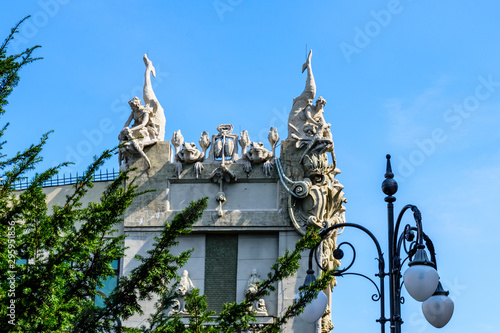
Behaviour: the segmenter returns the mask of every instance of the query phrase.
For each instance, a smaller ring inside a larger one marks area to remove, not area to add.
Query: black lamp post
[[[336,224],[319,232],[322,240],[326,239],[333,230],[347,227],[351,227],[359,229],[366,233],[374,242],[378,253],[379,272],[375,275],[380,279],[378,284],[370,278],[362,274],[348,272],[355,260],[356,254],[354,247],[348,242],[340,243],[334,253],[335,259],[341,259],[343,255],[342,247],[347,244],[353,252],[353,258],[350,264],[345,268],[339,269],[335,272],[334,276],[355,275],[361,276],[371,281],[377,289],[377,293],[372,296],[373,301],[380,301],[380,318],[376,320],[381,324],[381,333],[385,332],[386,322],[390,322],[390,333],[400,333],[403,321],[401,317],[401,306],[403,299],[401,295],[401,276],[409,294],[418,301],[423,302],[422,307],[424,315],[433,326],[441,328],[451,319],[454,305],[448,296],[448,292],[444,291],[439,281],[433,244],[429,237],[423,232],[421,214],[417,207],[413,205],[406,205],[400,213],[394,225],[394,208],[393,203],[396,199],[393,195],[397,192],[398,186],[391,169],[390,155],[387,155],[387,168],[384,181],[382,185],[382,191],[387,195],[385,199],[388,210],[388,272],[385,271],[385,260],[378,240],[368,229],[358,224],[350,223]],[[318,297],[304,309],[303,320],[314,322],[322,316],[322,312],[326,306],[325,297]],[[321,241],[311,250],[309,258],[309,268],[304,287],[315,281],[312,259],[314,255],[317,265],[323,270],[327,270],[321,266],[317,256]],[[407,210],[412,210],[415,221],[415,226],[407,224],[403,231],[399,233],[402,218]],[[389,277],[389,304],[390,313],[389,318],[385,316],[385,277]],[[408,268],[402,277],[401,272],[405,260],[409,259]],[[405,258],[401,258],[402,249],[406,254]],[[429,261],[427,252],[431,255]]]

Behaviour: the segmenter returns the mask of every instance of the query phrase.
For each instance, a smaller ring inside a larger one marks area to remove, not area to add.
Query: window
[[[205,280],[205,288],[204,292],[207,297],[207,301],[208,309],[213,311],[220,312],[224,303],[236,301],[237,266],[238,258],[238,234],[206,234]]]
[[[104,284],[102,288],[98,288],[98,291],[102,293],[106,296],[108,296],[113,290],[117,285],[119,276],[119,266],[120,260],[118,259],[114,260],[111,264],[115,272],[115,276],[111,276],[104,280],[103,283]],[[98,306],[103,307],[104,305],[104,297],[103,297],[98,294],[98,295],[95,296],[95,305]]]

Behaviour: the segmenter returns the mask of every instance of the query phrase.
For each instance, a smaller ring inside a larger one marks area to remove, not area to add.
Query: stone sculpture
[[[186,297],[191,294],[192,291],[195,287],[189,276],[188,270],[184,270],[181,277],[179,284],[177,288],[176,293],[177,298],[174,300],[174,304],[171,308],[171,313],[187,314],[186,307]]]
[[[247,131],[242,131],[239,135],[232,133],[233,129],[233,125],[229,124],[222,124],[217,127],[218,134],[212,135],[211,140],[207,132],[202,132],[199,141],[200,151],[194,142],[189,143],[184,141],[184,138],[180,130],[174,132],[171,141],[174,151],[173,163],[176,167],[177,175],[180,179],[184,166],[193,164],[196,175],[196,179],[200,177],[201,173],[205,168],[204,164],[218,164],[219,166],[213,169],[208,178],[214,182],[219,184],[220,189],[215,198],[218,204],[218,216],[221,217],[225,214],[222,207],[227,200],[226,194],[223,192],[224,183],[233,183],[237,181],[236,173],[230,169],[230,165],[235,164],[243,164],[243,168],[248,175],[252,170],[252,165],[262,165],[262,169],[266,176],[270,177],[273,168],[275,164],[275,149],[279,141],[279,137],[276,128],[271,127],[269,132],[268,139],[271,145],[271,151],[267,150],[262,142],[251,142]],[[242,149],[242,154],[240,159],[238,153],[238,142]],[[208,155],[206,151],[210,148]]]
[[[203,132],[199,141],[203,151],[198,150],[195,143],[187,143],[185,142],[180,130],[179,130],[173,134],[172,139],[172,144],[174,147],[174,164],[176,165],[178,178],[182,171],[182,164],[194,164],[197,179],[204,168],[202,163],[205,158],[205,152],[210,144],[210,142],[207,146],[208,137],[208,133]]]
[[[307,75],[305,88],[301,95],[294,99],[288,122],[288,139],[282,142],[281,159],[276,161],[281,181],[288,194],[287,210],[292,223],[300,233],[304,234],[308,227],[323,229],[333,224],[340,223],[344,216],[345,208],[342,204],[348,201],[344,198],[343,187],[335,177],[340,171],[336,166],[333,141],[330,124],[326,123],[324,116],[324,108],[326,101],[320,96],[313,105],[316,92],[316,87],[311,64],[312,50],[308,56],[306,61],[302,68],[303,73],[307,69]],[[331,269],[338,267],[339,263],[333,256],[333,251],[336,247],[336,239],[337,233],[332,233],[322,249],[322,265]],[[333,326],[331,322],[331,311],[327,311],[322,320],[322,332],[329,332]],[[335,282],[324,291],[331,299],[331,290]],[[328,153],[332,159],[329,161]]]
[[[151,120],[152,114],[152,110],[150,107],[142,105],[140,100],[136,96],[128,102],[132,110],[132,112],[119,135],[118,138],[122,146],[119,150],[119,164],[121,169],[128,169],[129,165],[128,164],[129,156],[133,154],[140,155],[146,160],[149,169],[152,166],[148,158],[144,152],[144,147],[151,145],[157,142],[156,135],[156,129]]]
[[[138,97],[135,97],[128,102],[132,111],[118,137],[121,147],[119,150],[119,161],[120,169],[125,170],[129,168],[129,159],[131,155],[141,155],[146,161],[150,169],[151,163],[144,152],[144,148],[164,139],[165,131],[165,116],[162,108],[153,91],[150,76],[150,72],[155,77],[155,68],[145,54],[143,59],[146,66],[144,87],[143,92],[144,106]]]
[[[209,152],[209,156],[207,160],[208,163],[217,163],[219,162],[223,165],[227,163],[235,163],[238,159],[238,146],[236,142],[238,135],[232,133],[233,125],[229,124],[222,124],[217,127],[219,134],[213,135],[212,138],[211,147]]]
[[[239,142],[242,149],[242,156],[238,163],[242,163],[246,172],[249,173],[252,171],[252,164],[262,164],[262,169],[266,176],[270,177],[274,162],[275,156],[275,150],[276,146],[279,141],[279,137],[276,128],[271,127],[269,132],[268,139],[271,145],[272,151],[267,150],[262,142],[250,142],[247,131],[241,131]]]
[[[152,121],[154,125],[157,130],[157,141],[164,141],[165,135],[165,128],[166,120],[165,116],[164,111],[157,98],[154,92],[152,87],[150,73],[156,78],[156,73],[155,68],[145,53],[143,60],[146,66],[145,77],[145,82],[143,90],[143,97],[145,105],[149,106],[153,111]]]
[[[244,293],[246,297],[253,295],[258,291],[258,283],[260,282],[258,273],[256,269],[254,268],[251,273],[250,277],[247,283],[247,286]],[[266,316],[268,315],[264,299],[261,298],[254,301],[252,305],[250,306],[249,310],[256,312],[257,315],[261,315]]]
[[[212,181],[219,184],[219,191],[215,198],[219,205],[217,210],[218,212],[218,216],[221,217],[224,215],[224,210],[223,212],[222,207],[227,200],[226,195],[223,190],[224,183],[233,183],[237,181],[237,177],[235,173],[225,166],[221,164],[218,168],[213,171],[210,177]]]

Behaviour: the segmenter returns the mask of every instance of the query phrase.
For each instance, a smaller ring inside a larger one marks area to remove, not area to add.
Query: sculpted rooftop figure
[[[149,167],[151,167],[151,163],[143,150],[145,146],[150,145],[158,141],[156,138],[157,136],[157,129],[152,120],[152,110],[150,107],[142,105],[140,100],[136,96],[128,102],[132,110],[130,115],[118,137],[119,140],[123,145],[119,152],[119,162],[121,167],[128,168],[128,156],[131,154],[140,154],[146,161]]]
[[[155,68],[145,53],[143,60],[146,66],[145,77],[145,81],[143,91],[143,97],[145,105],[150,107],[153,111],[152,118],[152,122],[157,130],[156,140],[160,141],[164,141],[165,135],[165,125],[166,121],[164,111],[157,98],[154,92],[152,87],[150,73],[156,78],[156,73]]]
[[[323,115],[323,108],[326,104],[326,100],[322,97],[318,98],[315,105],[312,104],[316,94],[316,86],[311,65],[312,50],[311,50],[306,61],[303,65],[302,72],[307,69],[306,85],[304,91],[298,97],[294,98],[293,103],[288,122],[288,139],[302,140],[325,139],[331,139],[330,125],[325,122]]]
[[[119,141],[123,146],[119,151],[119,163],[121,169],[128,169],[128,159],[130,155],[141,155],[146,161],[150,169],[151,164],[144,151],[144,147],[151,145],[159,141],[163,141],[165,134],[165,118],[164,111],[159,102],[152,88],[150,73],[155,77],[155,67],[145,54],[143,59],[146,66],[145,77],[145,81],[143,91],[143,97],[145,105],[143,105],[137,96],[128,102],[132,110],[130,115],[118,137]]]
[[[342,222],[345,218],[345,208],[343,204],[348,201],[344,198],[343,185],[334,177],[341,172],[336,166],[333,137],[330,129],[331,125],[325,122],[324,114],[325,98],[319,97],[313,105],[316,92],[316,86],[311,65],[312,50],[302,68],[302,72],[307,70],[307,75],[305,88],[301,95],[295,98],[290,113],[288,123],[288,139],[282,143],[282,150],[277,168],[282,184],[288,192],[288,216],[299,233],[304,234],[309,226],[320,229]],[[332,233],[324,243],[322,250],[322,265],[331,269],[337,267],[340,263],[333,255],[336,245],[337,233]],[[321,319],[321,333],[330,332],[333,327],[331,320],[331,309],[327,308]],[[324,290],[331,301],[331,291],[335,283],[333,283]],[[330,152],[331,159],[327,156]],[[281,162],[285,167],[281,167]]]

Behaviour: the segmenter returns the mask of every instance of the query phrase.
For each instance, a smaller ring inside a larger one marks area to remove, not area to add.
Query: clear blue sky
[[[286,122],[293,98],[302,92],[305,76],[300,70],[308,48],[313,48],[313,66],[319,95],[327,100],[325,119],[332,124],[338,166],[343,172],[337,177],[345,187],[348,221],[364,224],[382,240],[386,237],[386,207],[380,187],[385,169],[385,153],[393,154],[393,167],[400,187],[395,205],[398,210],[408,203],[416,204],[422,211],[425,230],[435,242],[441,280],[455,302],[455,315],[442,332],[498,332],[500,325],[498,278],[498,249],[500,193],[500,26],[498,1],[361,0],[357,1],[260,1],[238,0],[194,1],[98,1],[41,0],[37,1],[3,1],[1,7],[0,32],[3,37],[24,15],[32,15],[11,47],[12,52],[38,44],[44,46],[35,54],[45,58],[27,67],[21,72],[21,82],[11,96],[2,122],[12,122],[7,134],[7,151],[12,153],[38,140],[45,131],[54,130],[46,149],[44,167],[68,160],[76,163],[69,171],[83,171],[93,155],[117,144],[117,136],[130,112],[126,102],[135,95],[142,97],[144,66],[141,56],[147,52],[157,69],[155,92],[166,112],[167,141],[174,130],[181,129],[187,141],[197,142],[202,131],[213,134],[220,123],[233,123],[237,132],[247,129],[251,140],[266,142],[268,127],[277,127],[281,137],[286,138]],[[356,277],[344,277],[335,289],[333,309],[336,332],[374,332],[378,330],[378,304],[371,301],[372,285]],[[375,252],[366,239],[346,230],[340,239],[357,243],[359,260],[357,271],[371,275],[376,273]],[[403,310],[404,332],[431,332],[436,330],[424,322],[418,303],[407,297]],[[118,162],[114,158],[106,166],[115,168]]]

